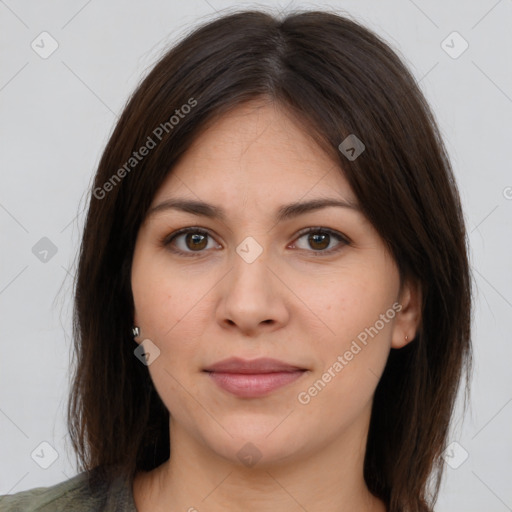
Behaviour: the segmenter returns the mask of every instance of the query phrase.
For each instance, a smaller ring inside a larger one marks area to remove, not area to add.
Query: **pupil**
[[[192,243],[193,247],[189,247],[189,248],[202,249],[206,246],[205,243],[206,237],[203,235],[195,233],[191,233],[193,234],[188,234],[187,238],[187,242],[192,240]],[[201,244],[202,241],[202,246]]]
[[[325,239],[326,241],[329,235],[325,234],[314,234],[310,236],[310,242],[312,239],[313,246],[318,243],[320,243],[322,246],[318,248],[321,248],[319,249],[325,248]],[[318,240],[319,238],[323,240]],[[322,242],[324,242],[323,246],[322,244]],[[327,245],[328,247],[328,242]]]

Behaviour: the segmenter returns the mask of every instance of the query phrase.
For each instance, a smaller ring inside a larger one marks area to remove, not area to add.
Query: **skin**
[[[132,489],[138,511],[174,510],[212,512],[231,510],[301,512],[384,511],[386,506],[368,491],[363,476],[363,463],[373,396],[391,348],[400,348],[414,338],[420,319],[421,291],[407,280],[400,289],[399,271],[377,232],[359,210],[330,206],[277,223],[274,214],[282,204],[328,197],[357,204],[356,197],[336,164],[280,106],[262,101],[247,103],[217,121],[201,135],[174,168],[154,197],[151,208],[170,198],[180,197],[208,202],[226,209],[226,222],[173,209],[162,210],[147,217],[138,234],[133,259],[131,279],[135,308],[134,324],[142,330],[137,342],[149,339],[161,352],[147,368],[160,396],[170,412],[171,459],[149,473],[137,472]],[[219,388],[202,369],[231,355],[248,359],[271,357],[308,369],[299,379],[261,398],[239,398]],[[360,332],[374,324],[396,302],[402,309],[348,362],[306,405],[298,402],[298,394],[308,390],[349,348]],[[183,234],[166,247],[161,240],[179,229],[194,226],[211,232],[199,249]],[[250,264],[235,249],[250,235],[264,251]],[[332,236],[323,241],[299,233],[307,227],[329,228],[349,238],[349,245]],[[236,454],[249,442],[256,446],[261,459],[249,468]],[[171,252],[173,247],[193,256]]]

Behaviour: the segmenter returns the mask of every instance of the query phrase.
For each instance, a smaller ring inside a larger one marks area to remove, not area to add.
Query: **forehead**
[[[154,198],[153,204],[176,192],[199,197],[217,197],[224,201],[235,201],[238,196],[252,197],[256,200],[265,202],[279,195],[280,202],[296,200],[309,194],[329,196],[356,202],[356,198],[341,171],[339,162],[332,159],[313,139],[304,126],[300,126],[283,108],[273,103],[255,101],[241,105],[219,118],[201,133],[171,171]]]

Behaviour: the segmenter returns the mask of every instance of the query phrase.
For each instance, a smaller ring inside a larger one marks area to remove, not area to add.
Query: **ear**
[[[393,330],[391,347],[397,349],[403,347],[412,341],[415,337],[419,328],[421,320],[422,298],[422,292],[421,287],[418,281],[409,277],[404,283],[401,289],[398,302],[401,306],[401,310],[397,314]]]

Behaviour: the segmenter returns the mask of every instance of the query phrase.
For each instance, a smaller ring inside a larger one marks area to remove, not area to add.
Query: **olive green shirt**
[[[95,478],[95,470],[91,470],[79,474],[67,480],[52,486],[35,488],[13,494],[0,496],[0,512],[105,512],[137,512],[132,491],[132,479],[125,477],[116,477],[109,480]]]

